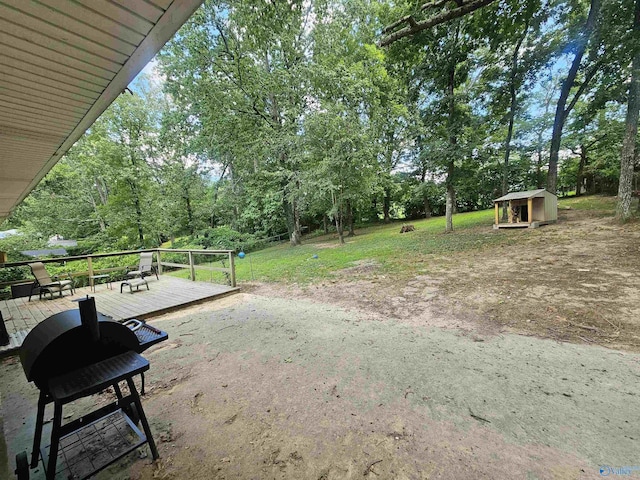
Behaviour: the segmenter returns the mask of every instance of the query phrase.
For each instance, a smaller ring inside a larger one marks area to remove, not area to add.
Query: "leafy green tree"
[[[305,123],[305,127],[309,132],[309,162],[316,177],[316,190],[328,195],[331,201],[331,209],[328,213],[334,220],[340,243],[344,243],[345,224],[352,221],[354,203],[365,193],[361,190],[369,185],[377,170],[368,145],[370,140],[356,115],[352,112],[344,110],[341,105],[326,106],[324,111],[310,114]]]
[[[281,197],[282,212],[293,246],[301,242],[300,213],[300,153],[297,148],[300,136],[299,128],[306,106],[306,71],[309,60],[309,36],[313,26],[310,20],[316,5],[300,1],[251,4],[234,0],[223,2],[206,1],[160,56],[160,62],[167,79],[166,89],[180,106],[197,119],[204,145],[219,158],[224,158],[233,165],[235,180],[232,185],[248,189],[254,184],[249,179],[262,178],[261,187],[274,187]]]
[[[487,107],[493,118],[490,123],[497,131],[493,134],[504,135],[501,181],[501,195],[506,195],[510,188],[510,159],[513,148],[512,143],[517,117],[522,114],[526,101],[536,82],[539,69],[547,62],[556,46],[557,35],[553,31],[544,33],[544,26],[553,10],[553,1],[527,0],[528,1],[504,2],[498,5],[498,10],[488,9],[477,16],[479,35],[488,39],[487,46],[476,53],[479,63],[483,65],[479,83],[476,87],[480,97],[488,97]],[[502,221],[507,222],[507,202],[504,201]]]
[[[562,26],[567,30],[567,45],[573,54],[573,58],[569,69],[561,85],[560,95],[557,103],[550,148],[549,163],[547,178],[547,190],[555,195],[557,187],[557,170],[563,130],[566,120],[573,108],[597,73],[602,64],[600,44],[602,22],[599,17],[601,5],[601,0],[591,0],[586,20],[582,20],[584,8],[584,2],[573,2],[567,15],[567,19]],[[587,59],[583,61],[586,53]],[[578,74],[582,74],[579,80]]]
[[[169,220],[163,230],[173,235],[188,234],[192,235],[206,226],[209,211],[206,194],[207,186],[206,178],[210,170],[208,159],[195,146],[195,128],[187,115],[165,98],[159,135],[158,155],[153,167],[162,196],[159,200],[162,204],[163,218]]]
[[[103,130],[104,138],[100,148],[100,155],[111,178],[107,214],[109,229],[115,238],[124,237],[127,244],[135,237],[139,246],[145,245],[145,233],[150,234],[149,242],[155,242],[159,239],[155,221],[156,211],[150,199],[155,187],[152,183],[151,164],[157,153],[158,110],[153,109],[155,102],[143,92],[134,94],[121,94],[101,118],[97,128]]]
[[[636,150],[638,126],[638,119],[640,108],[640,0],[636,0],[633,18],[633,25],[630,42],[632,59],[631,76],[628,91],[628,101],[625,125],[625,132],[621,155],[620,177],[618,195],[617,216],[623,220],[627,220],[631,215],[630,210],[633,174],[636,157]]]

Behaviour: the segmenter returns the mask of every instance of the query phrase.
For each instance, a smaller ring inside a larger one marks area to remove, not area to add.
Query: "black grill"
[[[33,450],[31,460],[31,468],[36,468],[38,461],[38,455],[42,457],[48,479],[54,479],[57,470],[66,468],[71,472],[71,464],[64,449],[68,439],[78,437],[89,424],[93,426],[101,424],[100,420],[121,413],[139,437],[137,442],[116,457],[107,455],[108,464],[94,466],[94,470],[70,478],[86,478],[145,442],[149,444],[154,459],[159,457],[133,379],[139,373],[142,378],[142,391],[144,395],[144,373],[149,367],[149,362],[139,354],[152,345],[167,339],[167,333],[137,320],[119,323],[95,311],[94,299],[88,298],[80,301],[78,310],[70,310],[53,315],[37,325],[26,337],[20,350],[20,358],[27,380],[33,381],[40,391]],[[101,391],[112,386],[117,396],[117,401],[71,423],[62,425],[62,406],[70,402]],[[40,442],[46,404],[53,402],[55,406],[51,444],[40,452]],[[119,387],[121,380],[126,382],[130,392],[125,398]],[[65,459],[66,467],[57,466],[57,458]],[[142,424],[144,434],[134,426],[139,420]]]

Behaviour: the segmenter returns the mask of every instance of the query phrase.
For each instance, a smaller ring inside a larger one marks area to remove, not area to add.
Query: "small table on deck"
[[[113,289],[110,275],[106,274],[103,274],[99,275],[93,275],[89,277],[90,281],[90,286],[93,292],[95,293],[96,289],[94,288],[96,287],[95,280],[102,279],[106,279],[107,288],[112,289]]]

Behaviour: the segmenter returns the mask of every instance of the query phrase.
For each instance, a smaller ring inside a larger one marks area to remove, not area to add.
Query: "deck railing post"
[[[87,256],[88,274],[90,287],[93,289],[94,285],[94,281],[93,277],[94,275],[92,263],[92,258],[91,256]]]
[[[191,280],[194,281],[196,280],[194,264],[193,254],[191,250],[189,250],[189,262],[190,270]]]
[[[232,287],[236,287],[235,262],[234,264],[234,253],[233,251],[229,251],[229,262],[230,266],[231,284]]]
[[[161,253],[161,252],[159,249],[156,251],[157,259],[157,269],[158,275],[161,275],[162,273]]]

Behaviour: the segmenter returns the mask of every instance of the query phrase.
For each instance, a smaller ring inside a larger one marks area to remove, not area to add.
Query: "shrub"
[[[232,250],[237,251],[242,250],[246,251],[255,250],[258,246],[258,242],[253,235],[238,232],[228,227],[224,226],[223,227],[211,228],[200,231],[194,238],[193,236],[190,242],[200,244],[204,249],[223,250]]]

